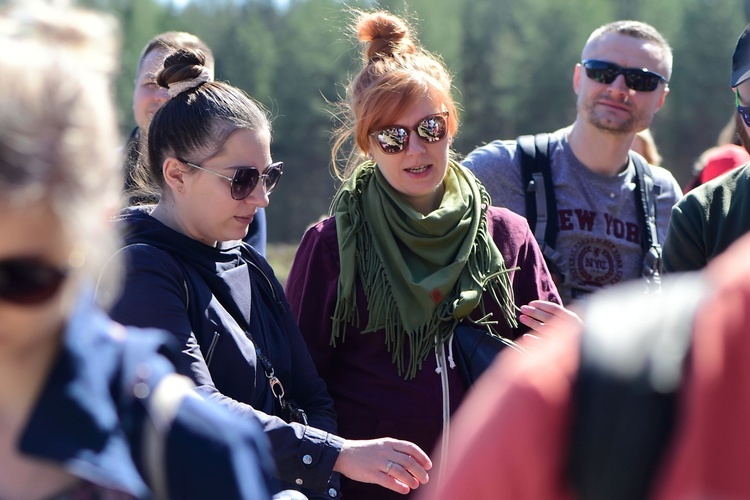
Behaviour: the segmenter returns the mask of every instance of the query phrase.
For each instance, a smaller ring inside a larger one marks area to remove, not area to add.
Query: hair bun
[[[184,82],[183,88],[175,94],[196,86],[203,82],[210,80],[210,70],[205,66],[206,60],[206,56],[200,49],[182,48],[171,54],[165,59],[163,68],[159,73],[157,77],[157,82],[160,86],[170,88],[170,94],[173,94],[172,89]]]
[[[411,38],[409,26],[401,19],[387,12],[382,11],[366,14],[362,14],[357,21],[356,28],[359,41],[368,43],[363,55],[366,61],[387,57],[393,57],[399,54],[407,54],[416,52],[416,48]]]

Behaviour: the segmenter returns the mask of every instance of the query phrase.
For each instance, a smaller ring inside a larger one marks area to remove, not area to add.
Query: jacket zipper
[[[207,353],[206,358],[206,363],[207,367],[210,367],[214,351],[220,337],[220,332],[216,331],[215,330],[215,334],[212,340]]]
[[[257,265],[253,262],[248,259],[247,262],[256,270],[262,275],[268,285],[269,288],[278,307],[283,311],[283,305],[279,299],[277,295],[273,285],[270,279],[262,269]]]

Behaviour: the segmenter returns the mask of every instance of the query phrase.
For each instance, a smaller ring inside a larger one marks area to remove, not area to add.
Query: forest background
[[[513,138],[521,134],[555,130],[574,121],[576,99],[572,89],[572,72],[588,35],[598,26],[617,19],[639,19],[655,26],[668,40],[675,53],[669,96],[651,128],[665,165],[684,186],[701,151],[715,144],[719,133],[733,112],[733,97],[729,87],[732,50],[750,15],[750,0],[382,0],[378,2],[326,0],[188,0],[183,6],[164,0],[78,0],[79,4],[111,12],[120,20],[123,38],[122,67],[116,86],[122,135],[126,136],[134,125],[131,108],[134,76],[141,47],[155,34],[168,30],[192,31],[210,45],[216,58],[217,78],[238,86],[268,107],[274,118],[273,158],[285,162],[284,177],[267,210],[269,243],[287,244],[292,252],[307,227],[326,213],[337,184],[332,174],[330,156],[331,132],[335,125],[331,104],[344,94],[347,81],[361,67],[360,50],[349,30],[352,17],[349,7],[363,9],[384,8],[410,19],[422,43],[430,50],[441,54],[452,74],[461,112],[462,127],[453,147],[461,155],[495,138]]]

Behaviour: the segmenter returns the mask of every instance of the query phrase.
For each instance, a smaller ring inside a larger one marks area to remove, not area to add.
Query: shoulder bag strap
[[[146,247],[151,249],[155,249],[162,254],[166,256],[166,258],[172,260],[182,272],[182,279],[185,292],[186,308],[189,312],[190,300],[189,288],[187,282],[187,273],[182,263],[168,251],[153,245],[146,243],[132,243],[121,248],[118,252],[122,252],[129,248],[142,247]]]
[[[659,284],[662,267],[662,250],[660,245],[656,223],[656,200],[659,188],[654,181],[650,166],[638,155],[630,153],[630,158],[634,165],[636,178],[635,196],[639,222],[641,229],[641,244],[644,256],[642,271],[642,275],[649,283]]]

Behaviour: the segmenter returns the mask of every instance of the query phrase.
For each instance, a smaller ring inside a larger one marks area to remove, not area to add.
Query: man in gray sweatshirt
[[[548,265],[557,276],[558,288],[565,304],[605,286],[640,277],[644,268],[644,243],[649,229],[643,218],[634,157],[628,155],[636,133],[649,127],[653,117],[663,104],[669,91],[668,84],[672,69],[672,52],[667,42],[652,26],[636,21],[617,21],[600,27],[591,34],[573,73],[573,88],[577,95],[577,117],[572,125],[549,134],[549,141],[544,143],[549,166],[549,179],[556,203],[548,215],[548,223],[556,225],[557,233],[554,243],[547,242]],[[517,142],[496,140],[475,150],[463,161],[486,186],[495,205],[502,206],[527,217],[532,228],[538,222],[527,213],[527,191],[539,190],[540,182],[531,187],[522,172],[522,154]],[[667,170],[646,165],[649,180],[646,189],[653,205],[654,231],[658,243],[663,241],[668,225],[671,208],[682,194],[678,183]]]

